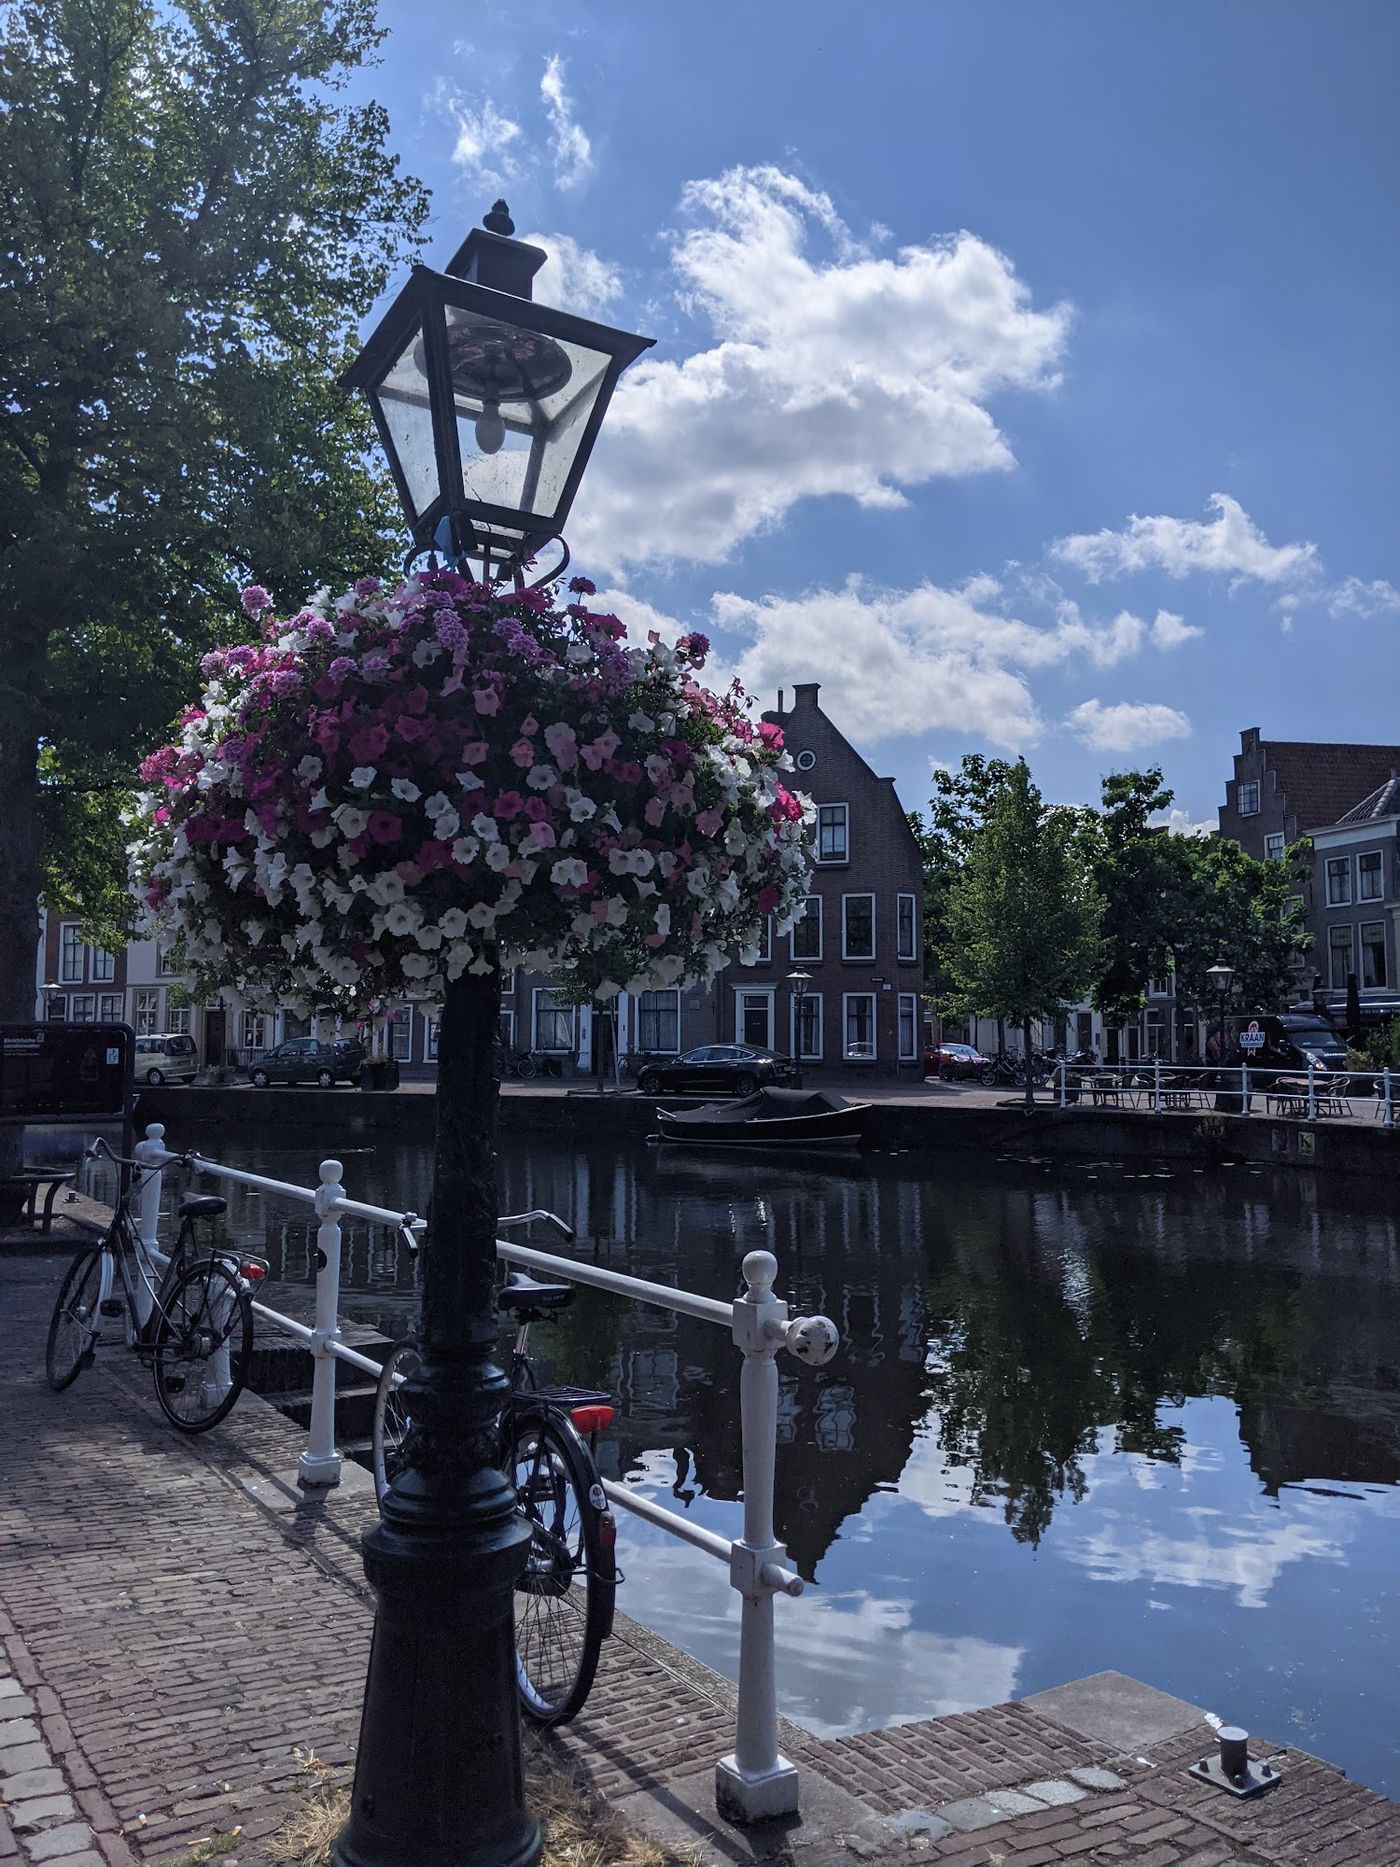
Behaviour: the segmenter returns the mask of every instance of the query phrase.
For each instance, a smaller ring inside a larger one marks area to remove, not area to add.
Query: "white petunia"
[[[367,790],[373,786],[377,773],[376,768],[371,766],[357,766],[350,772],[349,783],[352,788]]]
[[[320,777],[323,769],[322,760],[314,755],[307,755],[301,759],[296,768],[297,775],[305,782],[310,783]]]
[[[465,932],[468,924],[465,912],[459,908],[453,907],[444,912],[440,919],[439,925],[444,936],[450,940],[459,940]],[[458,859],[470,860],[470,857]]]
[[[392,781],[391,789],[394,796],[402,801],[411,803],[417,801],[422,795],[420,788],[410,779],[399,777]]]
[[[574,856],[556,861],[550,871],[550,880],[556,886],[581,886],[587,882],[588,868],[585,862]]]

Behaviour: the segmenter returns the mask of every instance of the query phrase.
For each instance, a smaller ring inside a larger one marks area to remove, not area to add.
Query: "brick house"
[[[1219,816],[1219,831],[1259,860],[1280,858],[1287,845],[1323,826],[1330,826],[1375,791],[1400,765],[1400,746],[1262,740],[1258,727],[1245,729]]]
[[[83,942],[78,919],[48,912],[44,913],[40,954],[42,1017],[53,1022],[122,1022],[125,1018],[126,953],[111,953]]]

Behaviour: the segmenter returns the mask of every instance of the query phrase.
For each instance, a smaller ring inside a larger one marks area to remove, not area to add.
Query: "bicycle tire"
[[[76,1254],[64,1276],[51,1318],[46,1342],[45,1368],[48,1384],[56,1393],[66,1390],[90,1362],[100,1330],[96,1322],[101,1283],[102,1246],[91,1246]],[[59,1350],[61,1342],[67,1349],[66,1355]]]
[[[602,1537],[603,1494],[593,1460],[573,1429],[553,1413],[506,1409],[502,1466],[518,1492],[519,1508],[533,1530],[526,1571],[515,1591],[516,1684],[524,1712],[538,1725],[557,1725],[569,1721],[583,1708],[594,1678],[602,1642],[610,1622],[615,1571]]]
[[[207,1431],[228,1415],[246,1381],[253,1340],[252,1304],[245,1288],[221,1261],[211,1257],[186,1269],[163,1299],[154,1336],[152,1362],[157,1399],[169,1422],[179,1430],[189,1433]],[[228,1350],[227,1375],[220,1366],[221,1350]]]
[[[415,1341],[403,1340],[393,1345],[383,1365],[376,1388],[372,1430],[372,1464],[377,1500],[381,1505],[398,1472],[400,1452],[410,1419],[396,1376],[405,1377],[414,1373],[421,1364],[421,1352]]]
[[[514,1065],[515,1072],[521,1080],[533,1080],[537,1074],[537,1065],[533,1056],[526,1054],[517,1058]]]

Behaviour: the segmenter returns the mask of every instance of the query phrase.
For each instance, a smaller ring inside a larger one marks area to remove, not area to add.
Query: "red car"
[[[924,1053],[924,1076],[936,1075],[943,1081],[967,1080],[971,1079],[991,1081],[993,1063],[972,1045],[954,1042],[942,1044]]]

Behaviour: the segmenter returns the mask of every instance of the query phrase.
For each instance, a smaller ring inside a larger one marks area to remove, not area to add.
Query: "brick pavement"
[[[306,1791],[326,1779],[306,1758],[343,1777],[352,1761],[371,1622],[357,1539],[374,1506],[363,1479],[311,1498],[285,1483],[303,1436],[268,1405],[247,1396],[215,1433],[192,1441],[173,1435],[157,1411],[145,1371],[113,1352],[62,1396],[42,1384],[42,1340],[64,1257],[6,1254],[0,1261],[0,1651],[0,1861],[98,1867],[176,1860],[201,1837],[241,1830],[230,1867],[272,1867],[269,1838]],[[741,1836],[706,1820],[711,1764],[733,1739],[733,1687],[621,1616],[585,1714],[557,1740],[562,1757],[633,1820],[702,1842],[711,1859],[770,1859],[814,1867],[924,1858],[951,1867],[1039,1867],[1070,1860],[1149,1867],[1400,1867],[1400,1809],[1318,1761],[1285,1750],[1281,1788],[1239,1804],[1186,1778],[1183,1766],[1211,1746],[1203,1725],[1129,1756],[1030,1705],[1012,1705],[830,1741],[785,1726],[782,1741],[802,1766],[813,1821]]]

